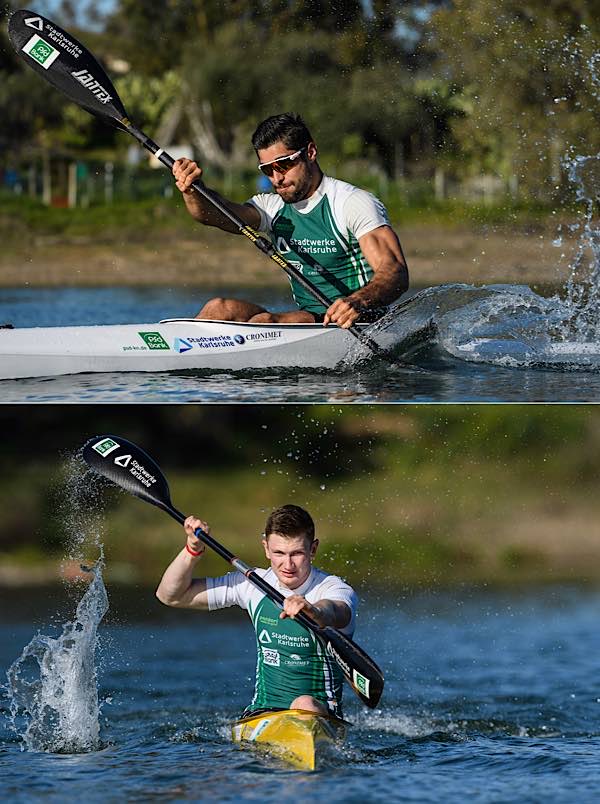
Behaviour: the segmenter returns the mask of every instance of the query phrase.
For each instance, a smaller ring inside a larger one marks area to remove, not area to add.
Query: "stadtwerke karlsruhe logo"
[[[59,51],[35,33],[23,47],[22,50],[45,69],[49,69],[50,67],[59,56]]]
[[[174,341],[173,348],[175,351],[181,354],[191,350],[193,346],[190,342],[181,337],[177,337]]]

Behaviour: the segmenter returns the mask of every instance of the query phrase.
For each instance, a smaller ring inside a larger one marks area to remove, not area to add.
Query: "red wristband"
[[[187,542],[186,543],[185,548],[189,554],[195,557],[197,557],[203,554],[204,550],[204,547],[201,551],[197,552],[191,550]]]

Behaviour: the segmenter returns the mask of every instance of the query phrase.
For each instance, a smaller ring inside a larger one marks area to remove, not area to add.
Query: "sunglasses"
[[[299,159],[302,153],[306,150],[306,146],[293,153],[285,156],[283,156],[269,162],[261,163],[257,166],[259,170],[268,177],[271,177],[275,171],[283,175],[285,175],[295,164]]]

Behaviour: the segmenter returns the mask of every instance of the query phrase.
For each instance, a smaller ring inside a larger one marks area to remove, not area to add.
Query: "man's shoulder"
[[[330,195],[334,194],[338,195],[347,196],[360,189],[356,186],[346,181],[323,174],[323,193]]]
[[[350,592],[355,593],[353,588],[345,580],[339,576],[326,572],[315,567],[313,567],[313,581],[312,585],[313,589],[318,586],[325,586],[328,588],[338,588],[347,590]]]
[[[266,193],[258,193],[256,194],[246,201],[246,205],[252,206],[256,208],[260,211],[266,212],[271,215],[283,206],[284,203],[280,196],[275,192],[270,192]]]
[[[324,175],[323,180],[323,192],[327,194],[333,194],[341,196],[345,199],[356,194],[365,196],[377,200],[377,198],[369,191],[351,183],[343,180]]]

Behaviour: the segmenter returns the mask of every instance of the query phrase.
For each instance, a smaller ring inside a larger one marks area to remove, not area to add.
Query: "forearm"
[[[312,606],[316,610],[316,614],[313,618],[321,627],[330,626],[336,628],[344,628],[349,624],[351,617],[351,613],[349,608],[344,602],[323,599]]]
[[[193,579],[193,572],[200,558],[191,555],[185,547],[167,567],[156,591],[157,598],[163,603],[168,606],[185,608],[189,607],[202,608],[208,608],[205,598],[206,592],[206,579]]]
[[[359,307],[368,309],[386,306],[392,303],[408,289],[408,271],[405,263],[394,260],[379,266],[371,280],[363,287],[349,296],[348,301],[356,303]]]
[[[184,193],[183,196],[187,210],[194,220],[205,225],[216,227],[231,233],[239,233],[239,228],[233,223],[211,203],[200,195],[196,190],[190,193]],[[222,205],[228,208],[240,205],[233,205],[224,199],[215,191],[211,190],[211,194],[215,196]],[[239,214],[239,210],[231,210]]]

